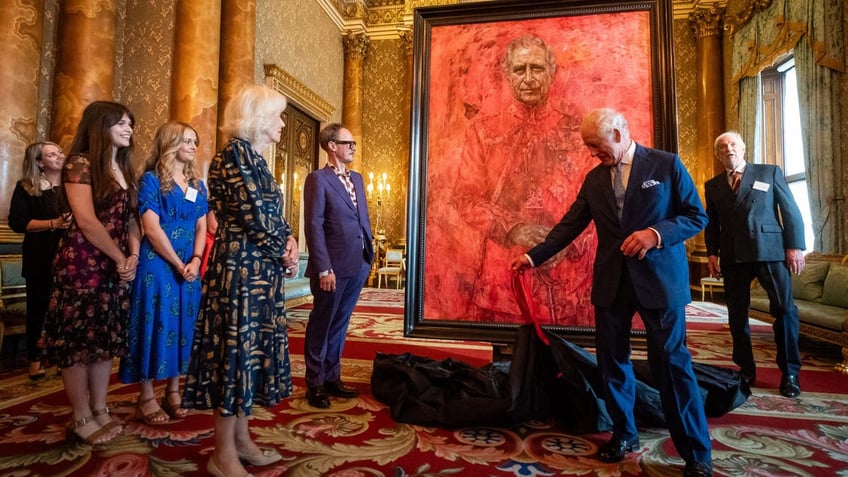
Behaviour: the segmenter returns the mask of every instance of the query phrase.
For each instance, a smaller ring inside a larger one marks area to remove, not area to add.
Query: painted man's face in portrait
[[[552,80],[552,73],[546,59],[546,53],[540,46],[530,48],[517,48],[513,54],[511,64],[507,73],[508,80],[513,90],[514,97],[519,101],[527,105],[535,105],[543,103],[546,99]]]

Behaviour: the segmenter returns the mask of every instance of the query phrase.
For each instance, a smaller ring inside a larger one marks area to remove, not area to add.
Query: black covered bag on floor
[[[548,340],[547,344],[539,337],[537,328],[533,325],[522,325],[518,327],[508,381],[511,399],[510,416],[515,423],[530,419],[540,419],[553,416],[570,432],[581,434],[611,430],[612,424],[603,397],[604,389],[596,357],[588,351],[549,331],[542,329],[541,333]],[[634,412],[639,426],[664,427],[665,423],[658,390],[637,379],[637,392]]]
[[[721,417],[744,403],[751,394],[750,388],[741,378],[738,371],[693,361],[692,367],[700,389],[705,411],[706,417]],[[647,383],[651,386],[656,386],[648,362],[644,360],[633,360],[634,373],[638,379]]]
[[[372,391],[378,400],[390,406],[393,419],[399,422],[422,425],[433,425],[451,427],[485,424],[498,424],[505,421],[509,400],[503,393],[505,377],[501,371],[491,365],[481,368],[476,368],[464,362],[447,359],[439,361],[406,353],[399,355],[377,353],[374,363],[371,380]]]

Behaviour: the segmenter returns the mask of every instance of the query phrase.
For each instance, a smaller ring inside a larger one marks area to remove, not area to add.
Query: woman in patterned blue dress
[[[138,266],[132,294],[130,318],[127,328],[127,353],[120,362],[119,379],[125,383],[140,383],[135,417],[150,425],[163,424],[171,418],[183,418],[187,410],[181,408],[180,378],[188,369],[190,348],[201,295],[201,286],[198,275],[206,240],[206,214],[208,210],[206,189],[198,176],[194,160],[198,145],[198,134],[189,124],[173,121],[161,126],[156,133],[154,145],[139,184],[139,211],[143,233]],[[168,379],[161,408],[154,391],[154,380]]]
[[[134,117],[124,105],[107,101],[94,101],[84,110],[63,171],[64,198],[73,215],[73,221],[62,238],[53,264],[54,280],[43,328],[45,360],[59,365],[66,394],[73,414],[67,425],[67,436],[90,445],[106,444],[123,430],[121,423],[111,418],[106,402],[113,358],[123,356],[126,350],[126,323],[129,313],[130,286],[135,276],[140,238],[136,209],[137,189],[131,158]]]
[[[283,280],[297,271],[298,250],[290,226],[283,217],[283,199],[281,191],[260,152],[280,140],[283,126],[281,115],[286,106],[286,98],[267,86],[246,86],[236,93],[225,109],[224,129],[232,137],[211,161],[208,176],[210,210],[214,211],[218,225],[206,273],[203,278],[203,297],[197,323],[183,398],[183,407],[215,410],[215,448],[207,464],[207,470],[214,476],[246,476],[247,472],[241,461],[256,465],[268,465],[283,458],[275,449],[260,449],[249,434],[249,421],[253,405],[274,406],[291,393],[291,373],[285,317]]]

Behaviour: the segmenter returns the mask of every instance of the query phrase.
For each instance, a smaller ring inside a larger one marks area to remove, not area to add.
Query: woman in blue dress
[[[180,377],[187,372],[194,327],[201,296],[201,284],[198,276],[206,240],[207,194],[194,161],[199,143],[197,133],[189,124],[172,121],[161,126],[156,133],[154,145],[139,184],[139,210],[143,234],[136,277],[133,287],[128,333],[128,351],[121,361],[118,378],[125,383],[140,383],[140,392],[136,406],[135,418],[151,425],[164,424],[171,418],[182,418],[187,411],[181,408]],[[164,398],[161,406],[156,398],[154,381],[167,379]]]
[[[207,271],[203,278],[203,298],[197,321],[190,365],[186,377],[183,404],[187,408],[215,410],[215,447],[207,463],[207,471],[215,477],[248,475],[241,461],[254,465],[268,465],[283,459],[279,452],[271,448],[260,449],[249,434],[249,421],[253,405],[274,406],[291,393],[291,375],[284,305],[283,277],[293,275],[297,270],[298,249],[290,227],[284,217],[282,193],[260,152],[280,140],[284,124],[281,115],[286,106],[286,98],[269,87],[252,85],[240,89],[228,103],[224,115],[224,129],[232,137],[211,161],[208,176],[210,204],[218,223]]]

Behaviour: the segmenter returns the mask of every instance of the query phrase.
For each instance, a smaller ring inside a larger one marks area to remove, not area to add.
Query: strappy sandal
[[[181,419],[186,417],[188,413],[188,409],[181,408],[181,396],[179,390],[167,390],[165,398],[163,399],[161,407],[172,419]],[[179,401],[175,404],[168,398],[171,395],[176,395],[180,397]]]
[[[157,401],[157,407],[160,407],[156,411],[146,414],[144,414],[141,408],[144,404],[152,401],[156,401],[156,396],[143,400],[137,401],[133,419],[145,422],[146,424],[155,426],[165,424],[169,422],[169,415],[164,411],[162,410]]]
[[[105,441],[97,442],[102,437],[110,432],[103,427],[99,427],[88,435],[83,437],[77,430],[91,424],[99,425],[92,415],[75,420],[71,419],[66,424],[66,440],[71,441],[76,441],[91,446],[102,446],[108,444],[117,436],[113,436]]]
[[[99,423],[103,429],[109,431],[117,427],[122,427],[122,423],[112,418],[111,411],[108,406],[101,409],[92,410],[92,413],[95,419],[100,416],[106,415],[109,419],[109,422],[102,424],[98,421],[98,425]]]

